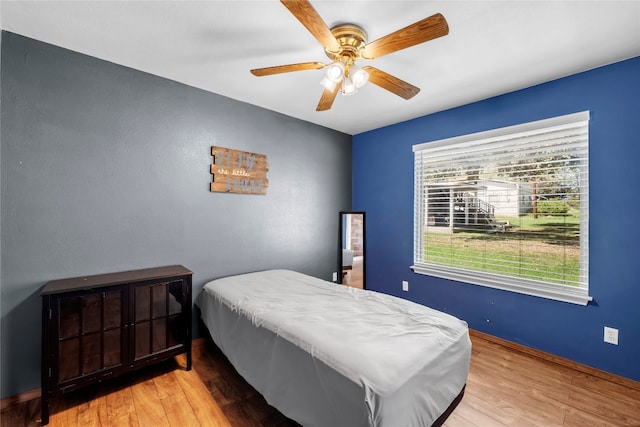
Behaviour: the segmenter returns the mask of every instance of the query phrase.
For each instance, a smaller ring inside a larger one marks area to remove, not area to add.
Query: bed
[[[342,286],[289,270],[270,270],[212,280],[205,285],[197,300],[202,319],[212,338],[241,375],[283,414],[306,427],[356,426],[427,426],[440,424],[462,397],[468,373],[471,347],[466,323],[452,316],[406,300],[375,292]]]

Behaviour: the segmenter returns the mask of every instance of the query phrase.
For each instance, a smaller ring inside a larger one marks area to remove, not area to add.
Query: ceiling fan
[[[315,111],[322,111],[330,109],[339,90],[344,96],[353,94],[368,81],[405,99],[410,99],[418,93],[420,89],[390,74],[369,65],[361,67],[356,65],[356,60],[371,60],[448,34],[449,30],[445,17],[438,13],[387,35],[367,44],[365,30],[354,24],[344,24],[329,28],[308,0],[281,0],[281,2],[323,46],[326,54],[333,61],[327,65],[321,62],[307,62],[254,69],[250,72],[256,76],[263,76],[298,71],[327,68],[326,74],[321,83],[325,88]]]

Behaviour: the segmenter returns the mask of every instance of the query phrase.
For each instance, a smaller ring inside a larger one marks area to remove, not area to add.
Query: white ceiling
[[[275,0],[249,1],[4,1],[0,3],[0,25],[2,29],[160,76],[350,134],[354,134],[480,100],[640,55],[640,1],[336,1],[310,0],[329,27],[346,22],[358,24],[367,30],[369,42],[440,11],[449,23],[450,35],[375,59],[372,65],[421,88],[421,93],[407,101],[369,83],[351,97],[338,95],[331,111],[315,112],[322,88],[319,84],[324,70],[305,71],[255,78],[249,69],[309,61],[329,62],[321,46],[280,2]]]

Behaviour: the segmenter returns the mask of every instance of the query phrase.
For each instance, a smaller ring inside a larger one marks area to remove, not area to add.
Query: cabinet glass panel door
[[[120,288],[112,291],[92,293],[87,295],[63,297],[58,299],[59,320],[58,325],[59,367],[58,382],[62,382],[84,375],[96,372],[122,364],[122,330],[124,323],[122,306],[123,302],[123,292]]]
[[[185,330],[183,298],[185,284],[183,280],[178,280],[172,282],[137,285],[133,293],[134,298],[135,326],[135,350],[134,359],[137,360],[166,350],[183,343],[175,337],[180,335],[180,330]],[[182,331],[183,340],[185,335]]]

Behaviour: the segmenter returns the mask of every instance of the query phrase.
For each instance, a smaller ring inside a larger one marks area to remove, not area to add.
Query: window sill
[[[415,264],[410,267],[415,273],[425,275],[433,276],[456,281],[498,289],[554,300],[586,306],[592,299],[585,289],[559,285],[523,279],[517,279],[504,276],[481,272],[477,272],[449,267],[427,264]]]

